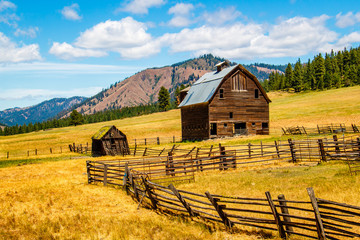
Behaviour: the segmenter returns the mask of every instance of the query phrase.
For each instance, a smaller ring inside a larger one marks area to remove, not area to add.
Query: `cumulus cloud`
[[[78,12],[80,9],[78,4],[76,3],[73,4],[69,6],[65,6],[61,11],[61,13],[64,17],[65,18],[69,20],[78,20],[82,19]]]
[[[113,21],[109,20],[98,24],[82,33],[80,35],[76,40],[74,44],[77,48],[67,43],[54,43],[50,51],[50,53],[55,55],[64,59],[68,59],[80,57],[98,57],[105,56],[107,51],[118,52],[125,58],[142,58],[157,53],[161,50],[159,42],[152,39],[152,36],[146,32],[147,28],[145,24],[137,21],[130,17],[127,17],[119,21]]]
[[[27,36],[31,38],[35,38],[39,29],[38,27],[30,27],[27,29],[22,29],[18,28],[15,32],[14,35],[17,36]]]
[[[203,15],[203,19],[208,23],[214,25],[221,25],[227,22],[229,22],[234,20],[241,16],[242,16],[241,12],[237,11],[235,7],[229,7],[227,8],[221,8],[214,12],[208,13],[210,12],[205,12]]]
[[[0,63],[15,63],[29,61],[40,60],[42,59],[40,55],[39,48],[38,44],[34,44],[18,46],[14,43],[6,36],[1,32],[0,33]]]
[[[7,9],[16,9],[16,5],[13,3],[9,1],[3,0],[1,0],[0,3],[0,12],[1,12]]]
[[[341,27],[339,28],[344,28],[355,25],[355,24],[360,22],[360,12],[358,12],[355,14],[354,14],[351,12],[346,13],[348,14],[342,15],[342,12],[340,12],[340,13],[336,15],[336,26]]]
[[[102,57],[107,55],[107,53],[103,51],[88,49],[77,48],[67,43],[62,43],[54,42],[49,52],[50,53],[62,59],[69,60],[77,58],[92,57]]]
[[[132,0],[126,4],[124,8],[120,8],[115,11],[124,11],[136,14],[148,14],[148,9],[152,7],[158,7],[166,3],[165,2],[164,0]]]
[[[177,3],[179,4],[177,4],[169,9],[168,14],[172,14],[174,15],[173,17],[168,23],[169,26],[178,27],[182,27],[189,26],[189,25],[194,22],[190,20],[190,13],[194,8],[195,7],[191,4]]]
[[[318,49],[323,52],[328,52],[332,50],[337,51],[342,50],[346,47],[347,48],[351,47],[353,43],[359,43],[360,41],[360,32],[353,32],[351,33],[346,35],[340,38],[337,42],[333,43],[329,43],[325,44],[322,48]]]
[[[228,58],[249,59],[265,57],[275,57],[300,56],[320,49],[324,44],[337,40],[337,34],[325,27],[325,22],[330,17],[323,15],[319,17],[311,18],[296,17],[283,21],[276,25],[268,27],[260,24],[250,23],[246,25],[238,22],[229,26],[219,27],[221,26],[203,26],[199,28],[191,29],[185,29],[178,33],[164,35],[161,39],[169,44],[171,51],[176,52],[185,52],[189,51],[197,54],[201,54],[210,52]]]

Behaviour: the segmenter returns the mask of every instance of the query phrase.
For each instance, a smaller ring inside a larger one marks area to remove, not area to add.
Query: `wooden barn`
[[[197,140],[245,134],[269,134],[269,104],[271,101],[255,76],[245,69],[242,65],[230,66],[228,62],[223,62],[216,65],[217,71],[206,73],[198,80],[193,84],[180,104],[181,111],[182,133],[183,140]]]
[[[128,144],[126,135],[119,130],[114,126],[104,126],[96,133],[92,137],[92,156],[117,155],[126,155],[130,154],[129,146]]]

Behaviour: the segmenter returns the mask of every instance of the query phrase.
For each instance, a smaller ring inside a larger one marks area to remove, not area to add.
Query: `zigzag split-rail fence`
[[[355,138],[339,140],[335,137],[331,140],[302,140],[296,141],[290,140],[285,144],[219,146],[219,150],[207,149],[197,149],[182,155],[176,155],[171,151],[167,157],[146,157],[139,159],[131,159],[99,161],[87,161],[88,183],[101,183],[105,185],[121,186],[138,201],[140,205],[168,213],[186,215],[200,221],[221,222],[228,228],[239,226],[244,226],[273,231],[277,231],[280,237],[285,239],[292,235],[316,239],[331,239],[360,238],[360,207],[323,199],[316,197],[313,188],[307,188],[309,199],[293,200],[286,199],[284,195],[279,195],[276,200],[271,196],[270,192],[266,192],[264,197],[232,196],[225,196],[207,192],[203,194],[177,189],[171,183],[178,181],[190,181],[194,179],[194,172],[218,169],[225,170],[242,166],[255,166],[261,164],[268,164],[286,162],[292,162],[296,163],[338,160],[346,161],[349,165],[350,173],[356,174],[360,165],[360,138]]]

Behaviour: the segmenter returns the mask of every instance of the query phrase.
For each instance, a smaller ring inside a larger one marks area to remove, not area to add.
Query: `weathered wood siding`
[[[210,123],[217,123],[217,137],[228,136],[234,136],[234,124],[242,122],[246,124],[246,128],[249,134],[269,134],[269,105],[262,93],[253,80],[241,72],[240,71],[235,74],[241,74],[246,80],[245,90],[233,90],[233,81],[231,76],[223,81],[221,86],[217,91],[209,106],[209,119]],[[223,98],[220,100],[220,89],[223,89]],[[255,89],[258,89],[258,98],[255,98]],[[232,118],[230,118],[230,114],[232,111]],[[266,127],[267,124],[267,128],[263,128],[264,125]]]
[[[183,140],[188,140],[205,139],[209,138],[209,118],[208,103],[199,104],[183,107],[181,109],[182,132],[182,136]]]

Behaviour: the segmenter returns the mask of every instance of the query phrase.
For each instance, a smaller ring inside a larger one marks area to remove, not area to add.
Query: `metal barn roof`
[[[191,86],[191,87],[183,101],[180,103],[179,107],[187,106],[195,104],[208,102],[214,94],[219,85],[222,81],[224,77],[230,73],[237,66],[234,66],[223,69],[223,70],[218,72],[216,71],[210,72],[205,74]]]

